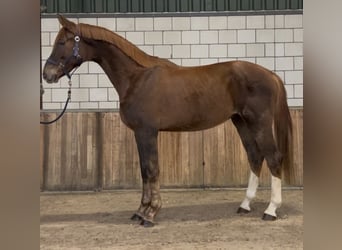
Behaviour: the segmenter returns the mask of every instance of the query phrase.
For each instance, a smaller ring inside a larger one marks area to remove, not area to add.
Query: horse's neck
[[[93,61],[97,62],[102,68],[113,84],[115,88],[119,95],[120,100],[124,97],[130,85],[130,79],[132,79],[132,75],[142,71],[142,67],[139,65],[120,50],[116,47],[107,43],[99,42],[96,46],[92,46],[95,52]]]

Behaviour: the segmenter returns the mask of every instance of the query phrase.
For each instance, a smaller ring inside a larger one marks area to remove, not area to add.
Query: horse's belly
[[[176,111],[175,110],[162,114],[160,118],[159,130],[166,131],[194,131],[207,129],[218,125],[224,122],[230,118],[233,113],[233,109],[230,107],[211,109],[207,107],[205,108],[199,108],[191,112],[187,112],[186,106],[184,109]]]

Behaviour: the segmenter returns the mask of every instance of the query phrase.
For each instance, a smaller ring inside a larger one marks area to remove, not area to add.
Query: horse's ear
[[[75,23],[70,21],[63,16],[58,14],[58,19],[61,25],[65,28],[69,30],[70,32],[75,33],[76,33],[76,25]]]

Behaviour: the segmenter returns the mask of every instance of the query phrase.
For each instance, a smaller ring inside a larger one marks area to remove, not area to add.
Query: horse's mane
[[[105,28],[81,23],[83,24],[78,24],[80,33],[81,36],[86,38],[103,41],[112,44],[118,48],[137,63],[142,66],[147,67],[152,67],[158,65],[177,66],[169,60],[149,55],[144,52],[127,40],[113,32]]]

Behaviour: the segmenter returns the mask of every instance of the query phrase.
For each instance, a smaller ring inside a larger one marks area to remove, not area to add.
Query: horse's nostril
[[[56,75],[54,74],[49,74],[44,72],[42,75],[43,75],[43,79],[48,83],[51,83],[56,82]]]

